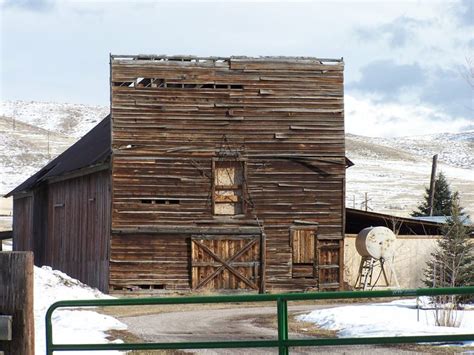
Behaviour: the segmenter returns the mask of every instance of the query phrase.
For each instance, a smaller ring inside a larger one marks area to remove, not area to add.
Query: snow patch
[[[59,271],[47,266],[40,268],[34,267],[34,304],[35,326],[35,354],[45,354],[45,314],[50,305],[61,300],[96,299],[114,298],[104,294]],[[60,309],[55,311],[52,316],[54,343],[109,343],[106,332],[113,329],[124,330],[127,326],[111,316],[103,315],[89,309]],[[99,351],[95,352],[88,352],[88,354],[119,354],[123,352],[111,351]],[[69,354],[77,352],[62,352],[62,354]]]
[[[439,327],[434,325],[434,310],[428,309],[426,300],[419,312],[419,322],[417,318],[416,299],[402,300],[385,303],[379,303],[360,305],[353,305],[317,310],[305,315],[297,316],[298,321],[312,322],[325,329],[338,331],[339,337],[375,337],[429,335],[454,334],[472,334],[474,330],[474,310],[457,311],[457,316],[460,321],[460,327]],[[464,342],[464,345],[473,346],[474,342]]]

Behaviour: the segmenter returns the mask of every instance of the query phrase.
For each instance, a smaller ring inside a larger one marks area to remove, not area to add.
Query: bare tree
[[[472,58],[466,57],[466,62],[465,69],[463,75],[463,76],[469,85],[474,89],[474,59]]]

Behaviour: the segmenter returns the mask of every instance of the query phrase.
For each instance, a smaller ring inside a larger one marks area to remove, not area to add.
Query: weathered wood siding
[[[59,269],[67,274],[103,291],[108,291],[108,272],[110,225],[110,171],[104,171],[49,184],[48,195],[48,208],[47,231],[44,241],[45,248],[44,255],[44,264]]]
[[[34,251],[33,227],[33,194],[28,194],[30,195],[15,198],[13,202],[13,251]]]
[[[115,235],[111,243],[110,276],[110,290],[155,290],[159,289],[178,290],[184,290],[189,289],[190,272],[188,263],[190,256],[190,241],[182,235],[162,235],[158,236],[152,235],[137,234],[133,235]]]
[[[248,59],[236,58],[217,60],[131,59],[111,57],[111,95],[113,166],[112,230],[118,230],[149,227],[157,228],[171,226],[184,229],[190,226],[254,225],[259,222],[266,233],[266,284],[269,289],[303,289],[316,286],[324,288],[317,280],[309,278],[292,278],[292,254],[289,228],[298,220],[318,222],[317,239],[343,239],[343,214],[345,167],[343,96],[343,63],[338,61],[323,65],[319,60],[301,59]],[[237,159],[245,164],[244,216],[213,216],[212,190],[213,182],[212,161]],[[134,235],[112,234],[112,256],[117,252],[113,249],[127,245],[148,248],[151,242]],[[127,279],[126,267],[112,264],[112,274]],[[138,262],[148,250],[123,258]],[[170,252],[174,247],[176,239],[170,238]],[[179,253],[179,263],[185,256]],[[332,278],[341,279],[340,271],[337,275]],[[164,244],[166,236],[158,239]],[[176,284],[182,285],[181,278]]]

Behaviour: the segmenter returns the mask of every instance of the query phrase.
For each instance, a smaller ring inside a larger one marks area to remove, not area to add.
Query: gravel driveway
[[[129,331],[147,341],[154,342],[161,342],[165,341],[174,342],[192,341],[277,339],[277,330],[268,326],[259,325],[258,319],[267,316],[276,315],[276,307],[251,307],[247,308],[211,309],[182,312],[172,312],[119,318],[128,325]],[[419,352],[379,346],[346,346],[342,347],[325,347],[317,348],[311,347],[290,349],[290,354],[312,354],[316,353],[339,354],[414,354]],[[251,349],[226,349],[192,350],[191,353],[204,354],[278,354],[277,349]],[[333,307],[331,306],[309,305],[288,306],[290,314],[304,313],[318,308]],[[309,337],[302,334],[290,332],[290,338],[302,338]]]

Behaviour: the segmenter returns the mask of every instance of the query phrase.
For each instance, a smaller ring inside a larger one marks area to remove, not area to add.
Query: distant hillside
[[[352,147],[358,149],[358,143],[362,144],[377,145],[381,147],[391,148],[395,151],[402,152],[403,155],[407,153],[413,156],[428,157],[438,154],[440,161],[458,167],[472,169],[474,166],[474,130],[457,134],[449,133],[431,135],[390,138],[376,138],[352,135],[348,133],[347,138],[348,147]],[[361,153],[360,149],[354,153]]]
[[[5,194],[38,170],[48,162],[66,149],[76,141],[99,121],[108,114],[108,108],[73,104],[12,101],[2,101],[0,105],[0,195]]]
[[[347,134],[346,139],[346,154],[356,165],[347,170],[346,205],[352,207],[361,208],[367,191],[369,201],[368,206],[377,212],[386,212],[406,216],[416,207],[423,198],[424,192],[424,187],[429,185],[432,157],[435,153],[439,155],[438,171],[443,171],[447,177],[453,190],[458,190],[461,195],[461,202],[469,214],[474,214],[474,146],[473,141],[474,131],[457,134],[447,134],[412,137],[384,138],[374,138]]]
[[[346,139],[346,154],[356,165],[347,170],[347,205],[359,208],[367,192],[369,199],[369,207],[376,211],[407,216],[422,199],[425,187],[429,182],[432,154],[439,154],[439,169],[445,173],[454,189],[460,191],[463,204],[470,215],[474,215],[474,131],[457,134],[447,134],[393,138],[374,138],[347,134]],[[0,103],[0,194],[5,194],[67,148],[109,113],[108,107],[71,104],[12,101]]]
[[[99,121],[109,113],[109,108],[104,106],[90,106],[78,104],[26,101],[0,101],[0,115],[12,118],[39,128],[66,135],[66,136],[78,138],[88,131]]]

